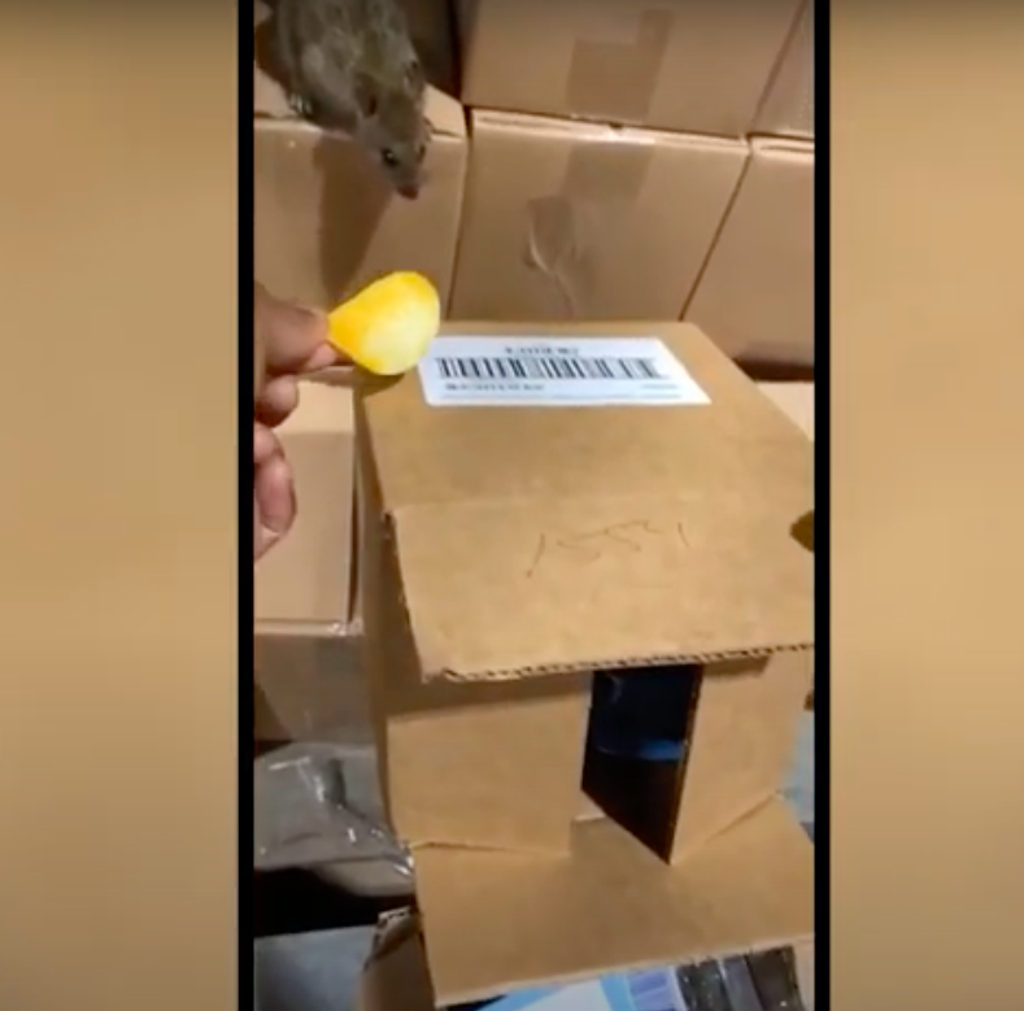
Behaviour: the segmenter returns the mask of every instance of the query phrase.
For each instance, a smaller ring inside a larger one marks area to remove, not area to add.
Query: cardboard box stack
[[[679,2],[650,7],[623,0],[458,0],[456,19],[462,48],[463,98],[471,126],[472,145],[451,311],[452,318],[506,320],[692,319],[735,357],[753,365],[813,365],[811,27],[810,0],[730,0],[713,4]]]
[[[688,302],[683,316],[714,335],[717,344],[756,373],[768,368],[814,367],[814,240],[813,203],[814,167],[813,107],[813,0],[805,0],[751,128],[750,158],[745,175],[716,240],[700,282]]]
[[[453,15],[446,0],[402,0],[431,81],[426,112],[435,132],[425,167],[427,183],[415,202],[392,194],[373,160],[344,135],[320,130],[295,118],[273,76],[268,12],[257,4],[256,132],[256,269],[260,280],[277,293],[331,306],[374,277],[392,269],[416,269],[432,277],[450,319],[537,320],[687,319],[698,324],[735,359],[755,368],[813,366],[813,229],[812,0],[728,0],[713,4],[676,1],[653,8],[625,0],[457,0]],[[461,92],[454,87],[459,56],[463,70]]]

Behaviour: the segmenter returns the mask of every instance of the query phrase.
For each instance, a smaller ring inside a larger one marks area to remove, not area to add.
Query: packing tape
[[[674,20],[674,14],[668,9],[651,8],[639,12],[634,38],[629,42],[577,39],[573,45],[566,92],[567,107],[582,117],[591,117],[606,121],[640,124],[646,121],[665,58]]]
[[[599,257],[608,257],[615,244],[614,237],[630,226],[635,204],[643,189],[655,151],[655,144],[612,134],[607,137],[579,143],[572,148],[558,193],[534,199],[527,203],[524,259],[528,267],[545,275],[555,287],[566,319],[582,318],[596,286],[607,281],[607,273],[599,270]]]

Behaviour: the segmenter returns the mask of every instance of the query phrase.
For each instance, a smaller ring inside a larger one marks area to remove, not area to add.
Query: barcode
[[[634,1011],[685,1011],[685,1006],[681,1003],[680,996],[672,982],[672,974],[663,970],[630,973],[627,977],[627,983]]]
[[[495,380],[609,380],[640,381],[665,379],[655,359],[649,358],[558,356],[439,357],[434,360],[443,379]]]

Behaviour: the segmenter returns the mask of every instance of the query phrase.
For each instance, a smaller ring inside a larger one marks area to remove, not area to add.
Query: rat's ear
[[[426,85],[426,77],[421,62],[414,58],[406,67],[405,75],[407,84],[410,89],[416,93],[422,92]]]
[[[355,77],[354,88],[355,99],[361,113],[366,118],[373,118],[378,113],[378,90],[374,81],[370,76],[358,72]]]

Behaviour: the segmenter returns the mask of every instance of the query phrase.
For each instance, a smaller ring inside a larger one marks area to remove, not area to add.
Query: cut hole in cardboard
[[[811,653],[804,651],[784,651],[765,656],[719,661],[707,665],[630,669],[595,675],[583,776],[583,792],[605,813],[666,861],[675,863],[775,797],[790,764],[801,713],[811,682]]]
[[[667,861],[671,856],[676,814],[685,777],[687,748],[696,708],[702,672],[700,666],[683,665],[648,669],[640,668],[595,674],[583,774],[583,790],[603,811]]]

